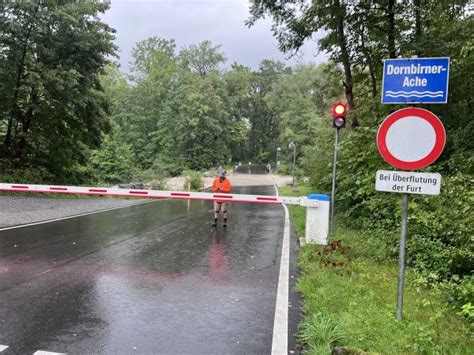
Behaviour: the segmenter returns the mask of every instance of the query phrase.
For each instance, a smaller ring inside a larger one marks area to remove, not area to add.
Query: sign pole
[[[434,162],[441,154],[444,148],[446,137],[444,126],[437,116],[428,110],[412,107],[397,110],[388,116],[380,126],[377,135],[377,147],[382,158],[391,165],[405,171],[393,172],[377,171],[376,180],[376,190],[381,191],[402,193],[401,229],[399,259],[396,319],[401,321],[403,312],[404,281],[408,215],[408,201],[410,193],[436,195],[440,194],[441,176],[437,174],[406,172],[424,168]],[[382,79],[381,100],[382,104],[446,104],[448,100],[449,69],[450,57],[430,58],[413,58],[385,59]]]
[[[337,154],[338,150],[339,133],[339,129],[335,128],[335,136],[334,155],[333,164],[332,183],[331,204],[331,211],[330,226],[329,237],[332,238],[334,231],[335,201],[336,179]]]
[[[399,262],[398,284],[397,299],[397,303],[396,316],[397,320],[402,320],[403,307],[404,287],[405,265],[406,248],[407,230],[408,208],[408,200],[409,194],[402,194],[401,233],[400,241]]]

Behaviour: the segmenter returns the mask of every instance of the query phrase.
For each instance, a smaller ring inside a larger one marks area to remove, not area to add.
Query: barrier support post
[[[305,239],[306,243],[310,244],[327,245],[328,238],[330,203],[330,196],[323,194],[311,194],[306,197],[306,202],[302,201],[302,205],[306,205],[307,209],[306,214],[306,226]],[[315,206],[315,201],[318,204]]]

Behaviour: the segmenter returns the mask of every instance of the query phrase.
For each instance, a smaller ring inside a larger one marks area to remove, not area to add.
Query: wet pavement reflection
[[[12,353],[25,354],[40,350],[81,354],[86,353],[128,354],[133,353],[171,353],[175,354],[270,353],[284,218],[282,206],[233,203],[229,208],[229,226],[212,228],[212,203],[201,201],[158,201],[127,208],[53,223],[0,232],[0,344],[9,345]],[[274,187],[241,187],[235,193],[274,195]]]

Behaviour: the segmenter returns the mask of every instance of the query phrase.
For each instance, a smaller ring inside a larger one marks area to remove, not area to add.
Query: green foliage
[[[17,169],[13,171],[8,171],[7,173],[3,173],[1,176],[2,181],[6,183],[16,183],[24,181],[28,181],[29,183],[36,184],[40,184],[45,181],[54,181],[54,177],[47,171],[43,168],[39,168],[25,167],[26,168]]]
[[[141,171],[137,171],[133,177],[133,181],[143,181],[146,187],[151,189],[158,190],[166,190],[167,188],[166,182],[165,180],[166,176],[161,171],[152,169]]]
[[[184,188],[185,190],[190,191],[198,191],[202,189],[203,188],[202,175],[200,172],[188,170],[184,172],[185,179]]]
[[[72,181],[77,178],[71,175],[79,172],[74,166],[84,164],[88,161],[87,148],[99,146],[102,133],[108,130],[108,104],[98,77],[107,62],[106,57],[114,53],[113,30],[99,19],[99,14],[106,11],[109,3],[96,1],[59,3],[55,1],[22,2],[2,2],[0,17],[0,122],[3,127],[0,131],[0,157],[3,162],[2,171],[6,173],[19,169],[33,169],[45,173],[42,180],[48,180],[52,177],[65,181]]]
[[[176,157],[164,155],[158,155],[153,162],[151,169],[159,175],[164,177],[169,176],[179,176],[186,167],[184,159],[181,157]]]
[[[334,66],[326,65],[317,66],[308,64],[296,67],[294,71],[277,61],[263,60],[258,70],[253,72],[248,68],[236,63],[227,71],[220,70],[219,65],[225,58],[218,48],[208,41],[186,47],[177,53],[174,41],[152,37],[137,43],[133,51],[133,72],[128,81],[115,66],[109,66],[102,82],[110,99],[113,127],[112,135],[120,140],[119,145],[130,147],[134,167],[139,171],[151,170],[174,176],[186,169],[204,170],[230,160],[237,161],[269,162],[274,160],[277,147],[282,147],[280,159],[285,163],[292,159],[292,152],[287,148],[290,141],[296,143],[298,159],[304,154],[305,147],[313,142],[313,137],[322,112],[329,107],[328,98],[335,96],[332,87],[340,76]],[[121,177],[124,172],[116,172]],[[282,165],[286,172],[291,172]]]
[[[474,318],[474,307],[471,302],[464,304],[461,308],[460,315],[461,315],[467,318],[472,321]]]
[[[328,354],[332,354],[332,349],[335,345],[339,345],[344,343],[346,339],[346,335],[340,326],[324,316],[320,313],[315,313],[308,317],[303,324],[299,334],[299,339],[308,345],[308,353],[317,355]]]
[[[386,354],[405,353],[427,353],[468,354],[473,345],[469,325],[456,315],[445,303],[445,290],[428,288],[418,282],[416,273],[408,272],[406,281],[403,322],[397,321],[395,316],[397,277],[397,263],[376,262],[365,250],[371,247],[363,233],[338,228],[335,237],[342,240],[342,244],[353,248],[352,273],[341,273],[341,269],[323,262],[328,255],[323,252],[322,247],[307,245],[301,249],[299,263],[302,274],[297,285],[304,298],[304,310],[307,315],[303,322],[300,335],[310,353],[319,354],[328,353],[331,343],[371,352]],[[337,257],[349,259],[348,255],[337,253]],[[464,306],[465,313],[469,312],[469,306]]]
[[[213,46],[210,41],[204,41],[196,45],[192,45],[188,47],[184,47],[180,54],[180,59],[183,65],[203,76],[207,75],[211,71],[217,71],[219,64],[225,62],[226,58],[219,50],[221,46]]]
[[[130,181],[134,173],[133,158],[133,153],[131,147],[127,143],[123,143],[118,137],[114,137],[106,136],[101,149],[93,151],[91,155],[92,164],[96,171],[96,175],[99,180],[112,183],[125,182]]]
[[[472,238],[474,231],[473,206],[472,201],[473,182],[470,174],[472,158],[463,162],[464,169],[454,168],[459,165],[459,157],[453,156],[450,160],[434,165],[431,171],[450,171],[451,175],[444,174],[442,194],[436,197],[426,196],[414,196],[410,198],[408,253],[408,263],[413,266],[430,282],[440,282],[450,280],[454,274],[462,278],[470,275],[474,253]],[[380,159],[375,146],[375,129],[362,127],[352,132],[344,132],[341,141],[338,169],[338,178],[336,202],[340,217],[353,225],[363,229],[370,246],[372,256],[379,260],[388,260],[397,256],[400,222],[400,195],[376,192],[374,188],[375,171],[379,169],[391,169]],[[311,181],[315,191],[330,192],[330,166],[325,158],[316,155],[310,166],[312,173]],[[330,150],[332,142],[327,141],[325,149]],[[460,299],[455,299],[462,304],[469,298]]]

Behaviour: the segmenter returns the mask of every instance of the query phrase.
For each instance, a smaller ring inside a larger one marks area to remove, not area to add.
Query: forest
[[[256,70],[228,59],[220,46],[207,40],[179,48],[172,38],[150,37],[135,44],[130,73],[116,65],[117,48],[114,44],[114,29],[101,21],[99,16],[111,5],[106,2],[76,2],[44,0],[36,2],[0,1],[0,171],[3,182],[82,184],[107,184],[180,175],[185,170],[203,171],[220,165],[247,162],[274,163],[280,147],[284,172],[292,158],[291,141],[297,146],[297,176],[302,182],[305,177],[314,192],[330,193],[334,133],[331,123],[331,105],[340,99],[348,103],[349,123],[342,131],[338,175],[338,213],[347,225],[363,230],[367,241],[379,259],[396,259],[400,214],[399,196],[374,191],[375,172],[379,169],[391,170],[378,154],[375,142],[377,128],[387,115],[404,106],[380,104],[383,59],[419,57],[450,57],[449,96],[447,105],[418,105],[435,113],[446,127],[447,145],[437,162],[423,171],[440,173],[443,178],[441,195],[437,197],[413,197],[410,201],[409,265],[413,267],[425,284],[445,289],[454,308],[472,321],[474,314],[474,279],[472,275],[474,222],[474,123],[473,119],[474,20],[467,1],[389,0],[353,1],[256,0],[252,2],[247,26],[251,26],[266,16],[272,18],[274,35],[284,53],[293,56],[308,39],[317,41],[319,50],[328,54],[331,60],[322,64],[303,63],[292,67],[271,59],[263,59]]]

